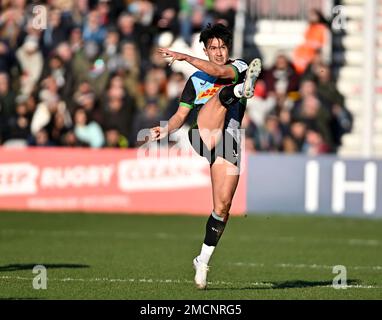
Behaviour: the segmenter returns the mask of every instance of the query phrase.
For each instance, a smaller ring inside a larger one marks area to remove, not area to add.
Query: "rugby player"
[[[199,69],[188,79],[180,99],[180,103],[177,112],[170,118],[165,127],[158,126],[150,129],[151,139],[154,141],[165,137],[181,127],[192,109],[197,108],[197,120],[189,132],[189,138],[192,146],[200,155],[206,157],[210,164],[213,201],[213,209],[206,225],[205,237],[200,253],[193,261],[195,272],[195,284],[200,289],[205,289],[207,285],[207,274],[210,259],[226,226],[232,201],[239,181],[241,148],[240,126],[246,107],[246,101],[253,96],[256,81],[261,71],[261,63],[260,59],[254,59],[249,65],[241,59],[231,60],[229,54],[232,44],[232,32],[222,24],[209,25],[200,33],[200,40],[204,45],[204,51],[209,61],[159,47],[158,52],[165,58],[171,58],[170,64],[176,61],[184,61]]]

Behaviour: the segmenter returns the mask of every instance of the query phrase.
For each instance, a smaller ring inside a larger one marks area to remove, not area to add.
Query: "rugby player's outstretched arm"
[[[180,105],[177,111],[169,120],[166,126],[162,127],[158,126],[150,129],[151,137],[152,141],[158,140],[164,138],[164,137],[180,128],[184,123],[191,109]]]
[[[229,65],[219,65],[214,63],[207,60],[200,59],[189,55],[173,51],[166,48],[159,48],[158,51],[163,57],[168,58],[172,58],[170,65],[176,60],[181,61],[185,61],[192,65],[198,69],[212,76],[217,78],[230,79],[235,79],[235,72],[233,68]]]

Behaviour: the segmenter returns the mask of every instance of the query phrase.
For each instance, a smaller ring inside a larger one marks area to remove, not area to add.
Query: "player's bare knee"
[[[226,215],[228,215],[230,210],[232,201],[227,199],[228,200],[223,200],[219,201],[219,202],[215,207],[216,212],[220,217],[225,218]]]
[[[224,208],[220,208],[216,206],[215,207],[214,211],[218,217],[223,219],[226,220],[228,219],[229,214],[229,210],[228,210]]]

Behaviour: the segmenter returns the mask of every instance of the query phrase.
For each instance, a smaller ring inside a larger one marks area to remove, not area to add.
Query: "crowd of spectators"
[[[235,15],[236,1],[218,0],[161,0],[157,1],[139,0],[56,0],[39,1],[10,0],[1,2],[0,25],[0,144],[6,145],[111,147],[115,148],[138,147],[137,134],[141,129],[155,126],[162,120],[166,120],[177,110],[179,98],[189,74],[168,66],[167,62],[156,54],[156,48],[166,38],[162,35],[170,35],[170,44],[179,38],[187,49],[192,50],[194,36],[209,22],[221,22],[233,29]],[[242,126],[246,128],[246,144],[251,150],[280,152],[303,152],[313,154],[335,152],[341,143],[341,136],[350,130],[352,119],[344,104],[344,97],[339,93],[331,76],[331,68],[322,61],[319,48],[315,47],[312,55],[303,70],[296,69],[287,54],[281,53],[277,56],[273,67],[263,72],[257,86],[254,99],[249,100]],[[46,13],[46,27],[36,29],[36,19],[44,16],[37,16],[34,9],[38,5],[44,5],[37,14]]]

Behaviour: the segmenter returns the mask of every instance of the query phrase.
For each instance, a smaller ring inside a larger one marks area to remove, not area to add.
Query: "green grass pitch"
[[[194,287],[193,278],[192,259],[198,254],[203,238],[207,217],[151,215],[54,214],[2,212],[0,216],[0,299],[255,299],[382,299],[382,221],[355,218],[299,216],[253,215],[246,217],[232,217],[210,263],[208,290],[200,291]],[[39,263],[47,268],[47,289],[34,290],[32,268]],[[346,266],[348,287],[344,289],[332,288],[334,265]]]

